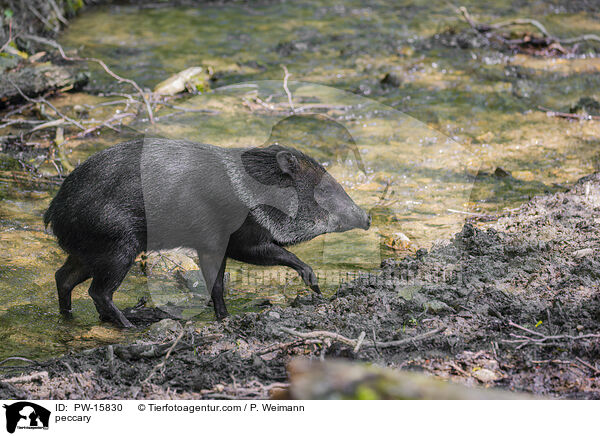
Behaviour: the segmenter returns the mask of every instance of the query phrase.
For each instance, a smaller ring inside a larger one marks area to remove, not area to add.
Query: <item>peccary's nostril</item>
[[[368,230],[371,224],[372,219],[371,216],[372,215],[366,215],[366,223],[363,227],[364,230]]]

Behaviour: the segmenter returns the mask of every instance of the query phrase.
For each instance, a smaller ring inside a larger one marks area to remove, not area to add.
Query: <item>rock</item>
[[[114,354],[122,360],[138,360],[144,358],[156,358],[165,355],[172,344],[168,342],[161,344],[139,344],[137,343],[129,345],[125,345],[117,344],[113,346],[114,350]]]
[[[388,73],[381,79],[380,83],[385,86],[394,87],[399,87],[402,83],[402,82],[401,78],[397,75],[393,73]]]
[[[399,296],[405,300],[410,301],[421,291],[422,287],[420,286],[402,286],[400,285],[396,287],[396,291],[397,291]]]
[[[437,300],[431,300],[429,301],[424,303],[423,306],[424,310],[425,310],[430,313],[434,313],[435,314],[443,312],[453,312],[454,310],[444,302]]]
[[[294,41],[287,42],[281,42],[275,47],[275,51],[281,56],[285,56],[286,57],[296,53],[305,51],[309,48],[307,43]]]
[[[156,322],[149,327],[148,333],[153,336],[164,336],[168,334],[177,332],[181,330],[181,325],[178,321],[171,319],[163,319],[163,320]]]
[[[511,86],[513,95],[519,98],[531,98],[535,92],[536,88],[532,81],[523,79],[519,79],[514,82]]]
[[[3,75],[5,70],[11,69],[17,66],[22,60],[22,58],[18,56],[10,55],[6,54],[5,56],[0,56],[0,71]]]
[[[190,88],[201,92],[207,90],[209,86],[210,73],[205,67],[190,67],[176,74],[161,82],[154,88],[154,92],[158,94],[169,95],[174,95],[185,91]]]
[[[494,176],[497,178],[503,178],[512,177],[511,173],[507,171],[500,167],[497,167],[494,172]]]
[[[17,88],[28,97],[35,97],[46,92],[68,87],[75,89],[79,88],[87,83],[88,79],[87,75],[82,73],[75,74],[75,70],[47,63],[25,66],[0,75],[0,107],[25,100]]]
[[[274,311],[270,311],[268,314],[270,318],[277,320],[278,320],[282,317],[281,316],[278,312]]]
[[[592,255],[594,252],[595,251],[591,248],[584,248],[586,249],[581,249],[574,252],[573,255],[576,258],[581,258]]]
[[[473,376],[478,380],[483,383],[490,383],[495,381],[501,378],[501,376],[500,376],[493,371],[489,369],[483,368],[479,368],[481,369],[477,369],[472,372]]]
[[[407,249],[412,244],[410,240],[404,233],[400,232],[396,232],[391,235],[384,235],[383,244],[392,249],[397,250]]]

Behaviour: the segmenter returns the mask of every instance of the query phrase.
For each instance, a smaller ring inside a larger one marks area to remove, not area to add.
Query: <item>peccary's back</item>
[[[59,243],[66,251],[75,254],[92,246],[124,240],[138,240],[142,245],[145,241],[146,222],[140,172],[140,167],[143,139],[138,139],[108,148],[95,154],[79,166],[67,177],[44,215],[44,221],[46,225],[50,224]]]
[[[203,144],[156,138],[144,138],[116,145],[94,155],[78,167],[66,178],[44,217],[45,223],[50,223],[60,245],[71,254],[101,253],[116,245],[132,247],[137,251],[185,246],[210,251],[222,248],[230,234],[242,224],[249,210],[239,199],[230,182],[225,163],[233,151]]]

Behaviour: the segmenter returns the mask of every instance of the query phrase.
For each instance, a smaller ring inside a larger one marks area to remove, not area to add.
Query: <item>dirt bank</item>
[[[135,344],[106,346],[30,366],[3,370],[2,397],[27,398],[265,398],[273,388],[284,386],[287,381],[286,365],[292,356],[329,359],[334,357],[373,362],[383,366],[423,371],[470,385],[491,386],[562,398],[600,398],[599,368],[600,338],[600,173],[579,180],[569,192],[537,197],[492,224],[468,224],[451,240],[438,242],[428,253],[423,250],[398,262],[384,262],[379,273],[343,285],[330,301],[310,294],[299,295],[290,307],[269,307],[259,313],[249,313],[201,326],[166,319],[151,326]]]

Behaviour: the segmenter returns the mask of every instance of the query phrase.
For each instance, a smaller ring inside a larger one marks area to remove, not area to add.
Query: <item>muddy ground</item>
[[[2,368],[1,397],[46,399],[159,398],[265,398],[288,382],[286,365],[295,355],[315,359],[339,358],[372,362],[381,366],[425,372],[472,386],[494,387],[556,398],[600,399],[600,189],[600,172],[578,181],[569,191],[537,197],[492,223],[468,222],[452,240],[438,241],[428,253],[423,250],[400,261],[385,261],[380,271],[343,285],[330,300],[307,294],[298,296],[290,307],[269,306],[260,312],[231,317],[223,323],[196,325],[167,319],[151,325],[135,344],[106,346],[19,368]],[[324,331],[344,336],[332,339],[324,333],[311,338],[300,338],[281,328],[302,333]],[[353,341],[364,337],[359,348]],[[395,345],[388,342],[406,340]]]

